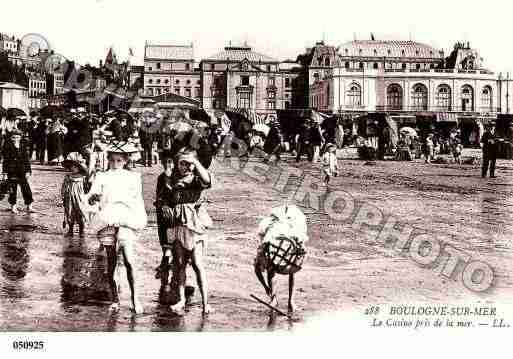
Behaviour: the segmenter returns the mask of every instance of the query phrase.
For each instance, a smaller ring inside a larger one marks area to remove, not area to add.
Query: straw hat
[[[331,148],[335,148],[336,150],[336,145],[332,143],[328,143],[326,146],[326,151],[330,150]]]
[[[73,153],[69,153],[65,160],[64,160],[62,164],[64,168],[69,168],[74,165],[75,166],[79,169],[81,173],[86,174],[87,174],[88,171],[85,160],[80,153],[76,152],[71,152]]]
[[[140,148],[136,146],[133,142],[127,141],[116,140],[112,140],[108,145],[106,149],[107,153],[111,153],[132,154],[138,152],[140,152]]]
[[[17,129],[13,129],[15,130],[11,131],[10,135],[11,139],[13,137],[22,137],[22,135],[23,135],[21,131]]]

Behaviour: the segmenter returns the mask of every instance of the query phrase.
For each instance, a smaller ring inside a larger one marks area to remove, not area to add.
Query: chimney
[[[99,63],[99,67],[102,68],[103,67],[103,63],[101,59],[100,59]]]

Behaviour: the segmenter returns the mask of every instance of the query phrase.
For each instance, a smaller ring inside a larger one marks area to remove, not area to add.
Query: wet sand
[[[153,205],[156,180],[161,167],[136,168],[144,173],[144,196],[150,222],[136,245],[138,283],[146,314],[134,317],[128,310],[128,289],[124,273],[122,277],[121,310],[118,314],[108,314],[108,292],[103,282],[104,259],[97,254],[98,244],[92,232],[84,239],[63,237],[60,186],[64,171],[52,167],[33,165],[32,185],[37,213],[11,215],[6,199],[0,203],[0,331],[135,331],[260,330],[293,327],[295,322],[269,316],[269,310],[249,297],[251,293],[265,299],[264,293],[253,273],[252,263],[258,242],[254,235],[258,219],[283,202],[287,195],[272,189],[269,184],[261,185],[218,160],[214,166],[215,185],[207,194],[210,201],[207,208],[214,221],[214,228],[210,231],[206,260],[210,291],[210,302],[215,312],[202,319],[199,294],[194,297],[193,304],[184,317],[177,317],[158,303],[159,281],[154,278],[154,270],[161,258]],[[299,322],[321,313],[387,303],[420,303],[445,304],[461,302],[504,303],[512,288],[511,209],[513,205],[513,161],[499,160],[496,179],[481,179],[479,166],[448,164],[426,164],[419,160],[412,162],[377,162],[371,165],[362,161],[346,159],[340,161],[341,174],[330,182],[330,190],[344,190],[355,199],[356,209],[364,203],[378,207],[385,216],[393,216],[400,222],[413,226],[418,233],[427,233],[468,254],[472,259],[486,262],[494,268],[496,280],[492,288],[484,293],[474,293],[463,285],[460,276],[451,279],[440,276],[435,269],[421,267],[410,258],[383,247],[376,239],[371,229],[355,229],[350,221],[338,223],[316,210],[304,208],[309,228],[308,256],[303,269],[297,276],[296,302],[300,308],[295,317]],[[319,164],[304,162],[297,164],[288,156],[285,163],[315,177],[320,177]],[[286,311],[287,295],[287,279],[279,278],[279,304]],[[252,158],[250,164],[261,160]]]

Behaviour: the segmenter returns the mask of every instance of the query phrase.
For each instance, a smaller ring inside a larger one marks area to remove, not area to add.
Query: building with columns
[[[291,89],[291,81],[295,76],[289,67],[289,74],[285,77],[280,70],[280,61],[269,56],[256,52],[248,45],[244,44],[240,46],[226,46],[223,51],[202,60],[200,64],[202,89],[202,106],[206,109],[240,108],[254,111],[260,114],[273,113],[277,109],[283,109],[287,101],[290,106],[292,99],[292,91],[285,91],[285,78],[289,78],[289,84]]]
[[[420,116],[435,126],[447,128],[459,126],[463,133],[464,142],[475,144],[478,132],[482,132],[482,124],[497,118],[497,114],[502,111],[503,90],[496,74],[485,68],[478,51],[467,44],[457,43],[449,56],[445,57],[443,51],[422,43],[410,41],[356,40],[340,45],[337,50],[338,59],[333,66],[316,77],[315,72],[310,85],[310,105],[320,111],[337,114],[347,118],[355,119],[364,117],[370,113],[380,113],[401,124],[415,124]]]

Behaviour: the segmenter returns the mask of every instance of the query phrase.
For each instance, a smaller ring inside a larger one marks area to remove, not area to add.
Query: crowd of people
[[[169,309],[180,314],[187,305],[186,268],[189,263],[194,270],[202,301],[203,314],[213,311],[208,301],[207,275],[203,259],[208,230],[213,224],[206,210],[204,192],[212,186],[212,174],[208,171],[213,158],[222,146],[228,158],[231,154],[232,140],[237,136],[249,147],[248,156],[255,147],[261,147],[266,154],[264,161],[279,161],[282,151],[291,151],[298,163],[305,154],[309,162],[321,161],[321,179],[327,186],[331,179],[339,174],[336,143],[344,140],[335,141],[313,120],[303,121],[295,133],[285,133],[276,119],[270,121],[268,133],[264,134],[240,123],[232,125],[229,132],[222,130],[217,124],[178,121],[161,116],[152,116],[151,120],[119,112],[102,117],[94,116],[79,108],[50,118],[34,115],[27,119],[9,118],[2,120],[1,126],[3,182],[7,183],[8,199],[12,213],[18,213],[17,194],[19,186],[28,212],[32,212],[33,197],[29,182],[32,171],[31,161],[63,166],[67,171],[62,183],[61,192],[64,213],[63,228],[67,228],[66,237],[72,237],[77,226],[80,238],[85,237],[88,227],[96,234],[100,244],[100,250],[106,252],[108,279],[113,301],[111,311],[120,310],[117,278],[118,258],[123,258],[130,290],[130,309],[136,313],[144,312],[137,289],[137,274],[134,268],[136,257],[133,245],[148,222],[142,192],[141,173],[132,170],[136,161],[145,166],[152,166],[160,160],[163,170],[156,182],[156,210],[159,242],[162,249],[162,256],[156,271],[156,278],[161,280],[161,290],[175,290],[175,300]],[[289,311],[296,309],[293,299],[294,274],[298,269],[304,253],[303,244],[306,240],[306,221],[300,210],[292,206],[275,209],[261,224],[259,231],[263,243],[259,248],[255,262],[255,272],[269,297],[269,305],[276,305],[276,295],[272,285],[275,273],[289,275]],[[495,165],[498,139],[493,126],[489,126],[482,138],[483,158],[482,176],[495,177]],[[396,149],[396,159],[412,160],[411,151],[419,146],[418,137],[404,131],[400,133]],[[428,134],[421,147],[427,164],[432,161],[440,144],[433,134]],[[462,146],[457,131],[450,134],[448,147],[456,162],[461,163]],[[274,250],[296,255],[285,267],[277,268],[270,259],[269,252]],[[282,238],[287,238],[295,244],[292,251],[283,247],[289,245]],[[373,144],[367,140],[362,147],[374,148]],[[268,282],[263,279],[262,271],[268,271]]]

